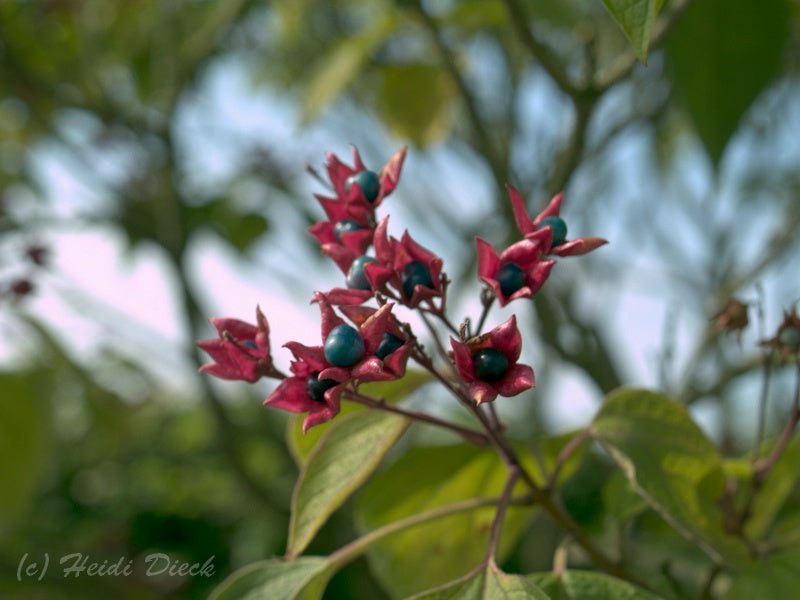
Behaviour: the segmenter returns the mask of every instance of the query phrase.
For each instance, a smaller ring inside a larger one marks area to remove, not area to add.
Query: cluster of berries
[[[453,385],[478,405],[499,396],[514,396],[535,385],[532,367],[518,363],[522,343],[515,316],[485,334],[453,327],[446,314],[448,279],[443,270],[443,260],[415,241],[406,230],[399,239],[388,235],[389,216],[377,220],[376,210],[397,186],[407,150],[396,151],[379,172],[368,170],[354,147],[352,167],[328,153],[326,165],[333,196],[316,195],[327,217],[308,229],[320,243],[322,253],[331,258],[343,273],[345,286],[313,294],[321,313],[321,346],[307,346],[294,341],[284,344],[294,356],[289,377],[277,370],[271,359],[268,322],[258,308],[255,326],[229,317],[211,320],[220,337],[197,343],[215,362],[203,366],[201,370],[221,378],[254,382],[264,376],[282,380],[264,404],[297,413],[307,413],[304,430],[336,416],[343,394],[354,393],[360,383],[402,378],[409,358],[432,370],[433,364],[408,324],[400,320],[393,311],[398,304],[440,320],[458,337],[450,339],[451,353],[440,352],[449,365]],[[556,195],[543,212],[531,220],[520,192],[508,185],[513,211],[522,239],[499,253],[485,240],[477,239],[478,277],[485,283],[484,304],[485,312],[496,298],[502,306],[521,298],[531,298],[544,284],[556,262],[550,257],[583,255],[606,243],[604,239],[588,237],[567,241],[567,226],[559,215],[563,195]],[[364,306],[373,298],[379,307]]]

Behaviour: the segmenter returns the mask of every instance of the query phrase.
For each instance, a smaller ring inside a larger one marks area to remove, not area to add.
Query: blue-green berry
[[[380,192],[380,182],[377,174],[374,171],[364,170],[347,178],[345,184],[347,193],[349,192],[353,184],[358,185],[367,201],[371,203],[376,200]]]
[[[342,324],[332,329],[328,335],[324,343],[324,355],[327,361],[335,366],[342,367],[349,367],[355,364],[363,357],[365,350],[364,342],[357,330],[347,324]]]
[[[791,326],[785,328],[779,335],[779,341],[783,346],[794,349],[800,349],[800,329],[796,327]]]
[[[492,348],[485,348],[476,351],[472,356],[473,364],[477,378],[484,381],[491,382],[497,381],[503,377],[508,370],[509,362],[506,356],[501,352]]]
[[[552,235],[552,246],[554,247],[559,246],[566,241],[567,233],[567,226],[564,220],[556,216],[548,216],[539,224],[543,227],[548,225],[551,229]]]
[[[404,343],[404,341],[398,337],[387,331],[383,335],[382,339],[375,353],[376,357],[382,360],[389,355],[401,347]]]
[[[377,259],[365,255],[357,258],[353,261],[347,274],[346,279],[347,286],[352,289],[365,290],[370,290],[371,288],[369,281],[364,270],[364,266],[369,263],[378,263]]]
[[[406,296],[410,298],[413,294],[414,289],[418,284],[429,288],[433,288],[432,276],[428,267],[423,263],[419,261],[411,261],[404,266],[401,275],[401,282],[403,290]]]
[[[312,400],[318,402],[325,402],[325,398],[324,395],[327,390],[337,385],[337,381],[330,379],[318,380],[318,373],[314,373],[306,379],[306,389],[308,397]]]
[[[365,229],[365,227],[361,225],[355,220],[350,218],[346,218],[338,222],[334,226],[334,235],[337,241],[341,242],[343,234]]]
[[[252,340],[247,340],[242,342],[243,345],[252,349],[258,349],[256,342]]]
[[[510,261],[499,268],[496,277],[503,295],[510,296],[524,286],[526,281],[525,273],[520,266]]]

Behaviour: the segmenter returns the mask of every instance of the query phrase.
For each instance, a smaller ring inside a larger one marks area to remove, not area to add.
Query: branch
[[[565,94],[575,98],[584,91],[572,83],[560,59],[542,42],[532,32],[528,24],[529,20],[523,9],[516,0],[503,0],[511,22],[520,40],[530,53]]]
[[[367,407],[400,415],[415,421],[427,423],[453,432],[459,435],[467,442],[480,447],[485,447],[489,445],[489,439],[482,433],[436,417],[427,413],[406,410],[389,404],[383,399],[374,398],[354,391],[346,391],[347,399]]]

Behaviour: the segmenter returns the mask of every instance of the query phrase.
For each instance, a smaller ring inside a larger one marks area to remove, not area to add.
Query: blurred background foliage
[[[345,156],[354,142],[376,169],[397,146],[412,145],[408,164],[391,211],[442,256],[462,298],[475,290],[473,240],[477,232],[499,246],[514,235],[504,184],[512,181],[538,209],[556,192],[566,188],[570,230],[611,239],[611,247],[579,265],[563,263],[530,312],[541,400],[518,409],[528,441],[563,430],[547,407],[570,411],[569,399],[557,397],[556,375],[575,378],[596,397],[651,370],[651,384],[696,407],[728,456],[744,455],[752,445],[759,369],[755,341],[767,336],[798,294],[800,211],[800,4],[793,0],[672,0],[657,3],[645,40],[620,19],[619,2],[587,0],[338,0],[212,1],[0,0],[0,293],[5,365],[0,380],[0,593],[13,598],[199,598],[234,568],[284,551],[289,498],[297,470],[284,442],[285,418],[260,407],[266,391],[237,384],[218,386],[197,375],[192,341],[210,335],[206,319],[226,306],[211,297],[197,258],[221,244],[262,291],[302,303],[310,296],[309,277],[286,261],[318,256],[310,237],[298,232],[320,216],[303,163],[318,165],[327,149]],[[120,260],[155,260],[167,280],[171,303],[161,309],[176,322],[174,337],[134,336],[138,325],[59,273],[59,235],[92,230],[126,240]],[[606,490],[616,483],[605,462],[591,454],[564,489],[564,503],[579,522],[597,535],[611,535],[601,519],[604,497],[619,517],[617,535],[679,545],[684,543],[649,511]],[[38,583],[15,580],[21,555],[84,553],[98,560],[127,556],[137,560],[156,550],[192,563],[215,556],[215,577],[84,577],[66,581],[53,571]],[[760,285],[766,314],[758,331],[746,332],[743,349],[715,332],[709,317],[733,294],[754,302]],[[508,569],[547,569],[560,538],[554,525],[537,517],[534,536],[521,535]],[[384,597],[362,560],[337,575],[327,592],[330,598]],[[641,332],[626,330],[630,297],[645,298],[661,343],[648,358],[630,345]],[[310,552],[327,552],[356,535],[345,510],[325,527]],[[254,107],[258,119],[286,121],[289,128],[269,137],[229,116]],[[48,294],[97,326],[89,335],[71,329],[72,317],[42,310]],[[778,378],[768,432],[776,432],[789,393]],[[783,516],[790,527],[800,508],[793,478]],[[59,179],[42,165],[56,163],[74,187],[66,199]],[[331,266],[317,258],[320,282],[330,281]],[[688,563],[663,566],[664,573],[692,571]],[[230,73],[247,83],[227,89]],[[250,94],[249,104],[227,94]],[[638,63],[651,40],[646,66]]]

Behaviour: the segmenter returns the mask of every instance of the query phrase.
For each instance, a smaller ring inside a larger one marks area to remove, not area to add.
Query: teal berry
[[[501,352],[492,348],[485,348],[476,351],[472,356],[473,364],[477,378],[487,382],[495,382],[502,378],[508,370],[509,362],[506,356]]]
[[[337,241],[341,242],[343,234],[365,229],[365,227],[361,225],[353,219],[348,218],[338,222],[334,226],[334,235]]]
[[[328,335],[324,343],[324,355],[327,361],[333,365],[339,367],[349,367],[355,364],[363,357],[365,350],[364,342],[357,330],[347,324],[342,324],[332,329]]]
[[[324,395],[327,390],[337,385],[337,381],[330,379],[318,380],[318,373],[314,373],[306,379],[306,389],[308,397],[312,400],[318,402],[325,402],[325,398]]]
[[[524,286],[526,281],[525,272],[516,263],[510,262],[500,267],[497,273],[496,278],[500,286],[501,291],[505,297],[513,294]]]
[[[541,221],[541,226],[550,226],[552,233],[552,247],[558,247],[566,241],[567,233],[567,226],[564,220],[556,216],[549,216]]]
[[[364,255],[355,259],[352,263],[346,277],[346,283],[349,288],[360,290],[370,290],[371,288],[369,281],[364,270],[365,265],[371,263],[377,264],[378,262],[375,258]]]
[[[346,191],[349,192],[353,184],[358,185],[367,201],[371,203],[376,200],[380,192],[380,182],[377,174],[373,171],[365,170],[348,177],[345,183]]]
[[[257,345],[255,341],[251,340],[247,340],[242,342],[243,345],[249,348],[253,349],[257,349]]]
[[[783,346],[795,349],[800,349],[800,329],[791,326],[784,329],[779,335],[779,340]]]
[[[414,289],[418,284],[429,288],[433,288],[432,276],[428,267],[420,261],[411,261],[403,267],[401,275],[401,281],[403,290],[406,296],[410,298],[413,294]]]
[[[398,337],[387,331],[383,335],[382,340],[375,353],[376,357],[382,360],[401,347],[404,343],[404,341]]]

